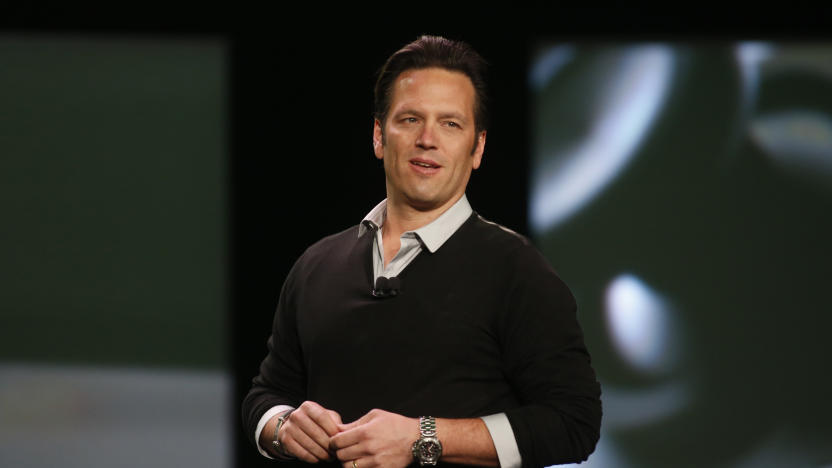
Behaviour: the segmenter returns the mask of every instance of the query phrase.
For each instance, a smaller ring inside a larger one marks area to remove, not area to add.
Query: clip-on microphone
[[[388,278],[381,276],[377,278],[375,286],[372,291],[372,295],[377,298],[395,297],[399,293],[400,285],[399,277],[394,277]]]

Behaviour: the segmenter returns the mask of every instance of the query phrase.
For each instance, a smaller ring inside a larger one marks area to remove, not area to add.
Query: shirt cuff
[[[256,428],[254,441],[260,454],[270,459],[273,459],[260,445],[259,441],[260,435],[267,422],[275,415],[294,408],[287,405],[279,405],[269,409],[260,419]]]
[[[495,447],[501,468],[520,468],[522,461],[521,457],[512,428],[505,413],[500,413],[487,416],[481,418],[485,424],[489,432]]]

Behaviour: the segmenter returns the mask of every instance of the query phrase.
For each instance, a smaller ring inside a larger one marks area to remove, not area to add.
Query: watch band
[[[272,443],[279,455],[286,458],[294,458],[285,449],[278,439],[279,431],[282,426],[287,419],[294,410],[294,408],[285,412],[279,416],[274,432],[274,438]]]
[[[436,424],[435,417],[431,416],[421,416],[420,419],[420,431],[422,438],[429,437],[436,437]]]

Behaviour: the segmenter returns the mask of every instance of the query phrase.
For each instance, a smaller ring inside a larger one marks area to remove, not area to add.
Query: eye
[[[447,121],[446,120],[445,125],[451,128],[460,129],[461,129],[461,125],[458,122],[454,121]]]
[[[406,117],[402,119],[403,124],[404,123],[415,123],[418,121],[417,118],[413,117]]]

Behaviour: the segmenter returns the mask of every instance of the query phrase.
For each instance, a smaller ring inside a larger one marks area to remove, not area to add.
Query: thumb
[[[350,430],[360,426],[364,424],[365,423],[364,418],[362,418],[357,420],[350,423],[344,424],[339,424],[338,426],[339,432],[342,432]]]
[[[378,412],[374,410],[367,413],[357,420],[350,423],[346,424],[339,425],[339,430],[343,431],[351,429],[357,427],[366,423],[372,420],[377,416]]]

